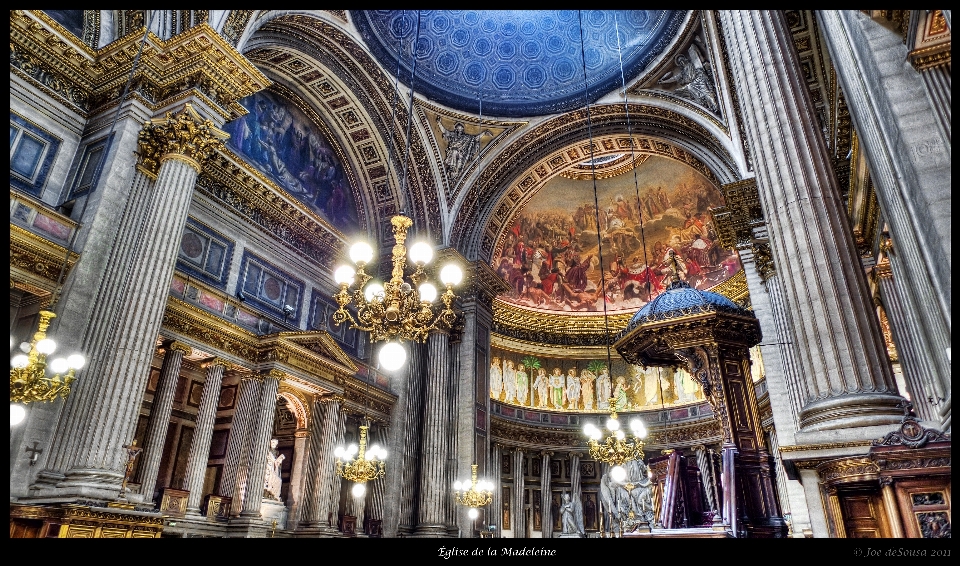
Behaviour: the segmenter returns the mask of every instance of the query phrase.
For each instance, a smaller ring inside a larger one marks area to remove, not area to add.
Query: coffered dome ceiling
[[[399,53],[399,79],[408,85],[416,51],[416,72],[414,90],[427,98],[456,109],[472,113],[479,112],[482,99],[483,114],[506,117],[528,117],[566,112],[584,105],[584,71],[586,75],[587,99],[591,102],[621,86],[621,67],[628,82],[637,77],[661,55],[677,34],[686,15],[685,11],[655,10],[592,11],[560,10],[523,11],[503,10],[432,10],[414,11],[384,10],[380,11],[352,11],[352,18],[367,45],[386,70],[396,74]]]

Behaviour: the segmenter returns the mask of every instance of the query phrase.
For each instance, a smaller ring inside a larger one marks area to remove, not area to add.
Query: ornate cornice
[[[847,458],[823,462],[817,465],[816,469],[821,481],[825,486],[829,487],[844,483],[871,481],[877,481],[880,469],[876,462],[868,458],[860,458]]]
[[[128,79],[144,36],[143,32],[132,33],[95,51],[51,24],[50,19],[37,10],[12,10],[11,15],[11,67],[13,71],[88,116],[102,106],[115,103]],[[270,85],[265,76],[249,62],[208,24],[202,23],[166,41],[148,32],[129,95],[138,96],[154,109],[160,108],[186,91],[195,89],[225,121],[247,113],[236,101]]]
[[[69,252],[63,247],[22,228],[11,224],[10,229],[10,277],[12,286],[50,297],[55,293],[58,281],[65,280],[80,257],[77,253]]]
[[[601,315],[578,315],[566,313],[551,313],[524,308],[496,298],[493,302],[494,324],[493,332],[521,341],[535,343],[585,347],[602,346],[613,342],[613,338],[625,328],[634,313],[622,313],[605,317]]]
[[[763,280],[769,278],[775,271],[767,242],[756,237],[756,229],[765,227],[766,222],[760,202],[756,177],[722,185],[720,189],[726,205],[710,209],[720,246],[729,249],[743,250],[748,249],[752,251],[758,272]]]
[[[924,427],[916,417],[908,416],[902,420],[898,429],[889,433],[882,438],[873,442],[873,446],[903,446],[909,448],[921,448],[931,442],[950,442],[950,436],[938,430]]]

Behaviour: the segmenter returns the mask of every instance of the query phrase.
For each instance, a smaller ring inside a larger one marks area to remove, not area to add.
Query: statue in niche
[[[597,376],[590,369],[583,369],[580,377],[581,387],[581,393],[582,405],[584,410],[594,410],[595,402],[595,381]]]
[[[544,368],[537,368],[537,376],[533,384],[534,389],[537,397],[536,402],[536,406],[539,408],[548,408],[549,392],[549,379]]]
[[[578,500],[571,500],[569,492],[564,492],[562,496],[563,501],[560,507],[562,530],[562,535],[575,535],[579,537],[584,536],[584,517],[582,503]]]
[[[567,390],[568,408],[572,410],[576,410],[580,408],[581,386],[580,381],[577,377],[575,368],[568,369],[567,382]]]
[[[520,363],[517,367],[516,376],[516,392],[517,402],[522,405],[528,405],[529,383],[529,378],[524,364]]]
[[[690,44],[686,55],[678,55],[675,59],[677,67],[659,80],[657,84],[668,84],[675,83],[677,86],[674,91],[678,95],[693,101],[715,113],[719,111],[713,83],[709,70],[709,62],[703,57],[695,44]]]
[[[267,452],[264,486],[264,496],[276,501],[280,501],[280,496],[282,487],[281,470],[281,465],[285,458],[284,454],[278,454],[278,440],[274,437],[270,442],[270,447]]]
[[[443,125],[441,119],[437,115],[437,123],[442,137],[447,143],[444,161],[451,179],[458,179],[465,169],[470,160],[474,158],[479,152],[482,135],[493,136],[492,132],[485,130],[478,134],[473,135],[465,133],[465,125],[461,122],[456,122],[453,130],[447,130]]]
[[[550,378],[550,396],[552,408],[559,409],[563,409],[566,398],[566,390],[564,376],[563,376],[559,367],[555,367]]]
[[[490,393],[492,399],[499,401],[503,390],[503,376],[501,362],[499,357],[494,357],[491,364],[490,371]]]
[[[517,386],[515,363],[511,360],[506,360],[504,363],[503,377],[504,391],[505,395],[504,402],[509,403],[516,403],[516,384]]]

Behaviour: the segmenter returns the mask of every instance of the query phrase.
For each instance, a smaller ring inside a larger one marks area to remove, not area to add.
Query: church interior
[[[540,10],[11,10],[10,538],[951,538],[951,10]]]

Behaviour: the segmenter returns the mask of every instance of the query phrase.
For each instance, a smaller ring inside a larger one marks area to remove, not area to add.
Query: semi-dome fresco
[[[536,116],[568,111],[584,106],[584,86],[590,103],[621,85],[621,54],[623,73],[628,81],[637,76],[665,50],[681,27],[687,11],[656,10],[584,11],[580,14],[575,10],[381,10],[377,11],[351,11],[352,19],[372,53],[387,70],[399,69],[399,80],[408,85],[416,53],[415,91],[439,103],[467,112],[479,112],[481,103],[483,114],[508,117]]]
[[[295,105],[276,93],[263,91],[238,101],[250,112],[245,116],[225,125],[224,130],[231,135],[226,144],[234,151],[242,155],[286,191],[341,231],[352,231],[358,229],[358,216],[353,194],[344,173],[343,165],[320,129]]]
[[[735,275],[741,268],[737,253],[719,246],[709,209],[724,204],[718,188],[693,168],[668,158],[650,156],[636,168],[636,182],[632,169],[613,177],[596,180],[596,205],[592,178],[584,175],[558,176],[548,181],[525,206],[509,230],[502,237],[492,267],[511,287],[501,300],[536,310],[596,314],[604,311],[604,295],[607,314],[639,310],[662,291],[673,266],[666,263],[670,248],[677,252],[686,281],[696,289],[707,290]],[[601,293],[601,248],[606,292]],[[601,226],[598,246],[597,216]]]

